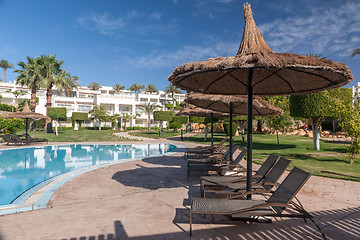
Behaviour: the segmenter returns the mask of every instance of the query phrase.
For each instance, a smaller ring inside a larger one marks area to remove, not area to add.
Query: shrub
[[[230,136],[230,122],[224,122],[223,124],[224,130],[227,136]],[[232,136],[234,136],[236,132],[238,127],[237,123],[233,122],[232,125]]]
[[[73,112],[71,118],[72,126],[76,125],[75,124],[75,121],[79,121],[78,122],[81,128],[81,122],[84,121],[88,120],[88,113],[78,112]]]
[[[19,129],[24,129],[25,127],[25,121],[22,119],[16,119],[8,118],[10,119],[0,117],[0,132],[3,133],[14,133]]]
[[[187,124],[188,122],[188,116],[173,116],[172,121],[173,122],[177,122],[181,124]]]
[[[155,121],[171,121],[173,116],[173,112],[171,111],[154,111],[153,113],[153,117]]]
[[[1,111],[16,112],[16,108],[14,106],[6,104],[1,104],[0,102],[0,109]]]
[[[165,104],[165,107],[168,109],[172,109],[173,108],[173,104],[167,103],[169,104]]]
[[[205,117],[199,117],[193,116],[189,116],[189,122],[194,123],[204,123],[205,121]]]
[[[174,129],[174,132],[178,130],[177,129],[181,128],[182,124],[181,126],[181,123],[176,122],[171,122],[169,125],[169,127],[170,129]]]

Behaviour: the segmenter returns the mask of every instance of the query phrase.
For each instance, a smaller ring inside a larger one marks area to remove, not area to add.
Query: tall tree
[[[173,106],[172,108],[174,111],[175,105],[175,101],[174,97],[175,93],[180,94],[183,92],[178,88],[177,87],[170,83],[166,88],[165,91],[167,93],[171,93]]]
[[[151,117],[149,116],[153,113],[157,106],[154,103],[152,104],[150,102],[142,104],[142,106],[147,114],[148,114],[148,130],[150,130],[150,123]]]
[[[135,83],[131,85],[128,90],[136,92],[134,93],[136,94],[141,91],[141,90],[145,88],[144,85],[140,85],[136,83]]]
[[[313,136],[313,140],[314,144],[316,150],[320,150],[320,130],[321,122],[327,117],[331,115],[330,109],[331,103],[331,99],[328,98],[326,93],[324,90],[323,92],[319,92],[311,94],[305,95],[294,95],[290,96],[290,115],[293,117],[300,117],[307,118],[311,120]]]
[[[113,89],[116,93],[120,92],[120,91],[125,89],[125,86],[123,86],[119,84],[115,84],[113,87]]]
[[[73,89],[78,89],[79,85],[80,86],[79,82],[76,81],[80,78],[76,76],[72,76],[70,73],[66,73],[65,76],[66,81],[67,79],[67,84],[64,84],[63,87],[65,88],[66,92],[66,96],[69,97],[70,97],[70,91]]]
[[[150,83],[147,87],[146,85],[145,92],[152,94],[150,93],[157,93],[158,91],[158,90],[155,85],[151,84]]]
[[[88,88],[94,91],[96,91],[100,89],[102,87],[96,82],[92,82],[92,83],[88,85]]]
[[[351,56],[352,57],[354,57],[356,55],[360,55],[360,48],[353,50]]]
[[[35,112],[36,104],[36,92],[39,90],[43,83],[42,66],[39,58],[32,58],[28,56],[27,57],[27,63],[21,61],[17,64],[21,68],[13,71],[19,74],[16,78],[16,83],[29,88],[31,92],[30,107],[31,111]]]
[[[10,63],[6,60],[2,59],[0,62],[0,67],[3,68],[4,74],[4,82],[6,82],[6,70],[10,68],[13,68],[14,67],[13,64]]]

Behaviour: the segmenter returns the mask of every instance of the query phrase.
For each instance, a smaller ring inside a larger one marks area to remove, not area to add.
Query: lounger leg
[[[190,209],[190,236],[192,236],[192,214]]]

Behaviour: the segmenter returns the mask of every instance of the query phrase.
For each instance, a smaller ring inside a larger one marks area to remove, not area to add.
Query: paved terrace
[[[151,158],[109,166],[81,175],[68,182],[55,192],[47,208],[25,212],[0,216],[0,240],[30,239],[94,240],[107,239],[251,239],[321,239],[321,236],[312,223],[297,219],[277,219],[270,223],[254,223],[234,222],[220,216],[203,218],[199,215],[194,215],[193,237],[189,237],[189,206],[191,197],[199,197],[199,176],[193,175],[188,183],[186,179],[186,163],[182,152],[170,156]],[[360,239],[360,183],[312,176],[300,192],[298,196],[306,209],[313,214],[329,239]],[[182,143],[188,147],[192,147],[196,144]]]

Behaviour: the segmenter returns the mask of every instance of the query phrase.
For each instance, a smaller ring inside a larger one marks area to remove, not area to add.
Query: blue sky
[[[43,54],[56,55],[58,59],[65,60],[64,69],[79,78],[80,83],[85,86],[94,81],[102,85],[112,86],[118,83],[128,88],[133,82],[145,85],[154,84],[162,91],[169,83],[167,78],[175,67],[187,62],[198,61],[221,56],[232,56],[236,54],[241,40],[244,25],[242,0],[111,0],[64,0],[60,1],[38,0],[0,0],[0,59],[5,59],[17,66],[18,61],[26,61],[26,56],[35,57]],[[360,48],[360,1],[334,0],[250,0],[255,20],[265,40],[275,52],[289,52],[299,54],[316,53],[334,61],[346,63],[354,73],[354,80],[346,87],[355,86],[359,79],[360,55],[350,58],[351,50]],[[16,76],[11,69],[7,71],[7,80],[14,81]]]

